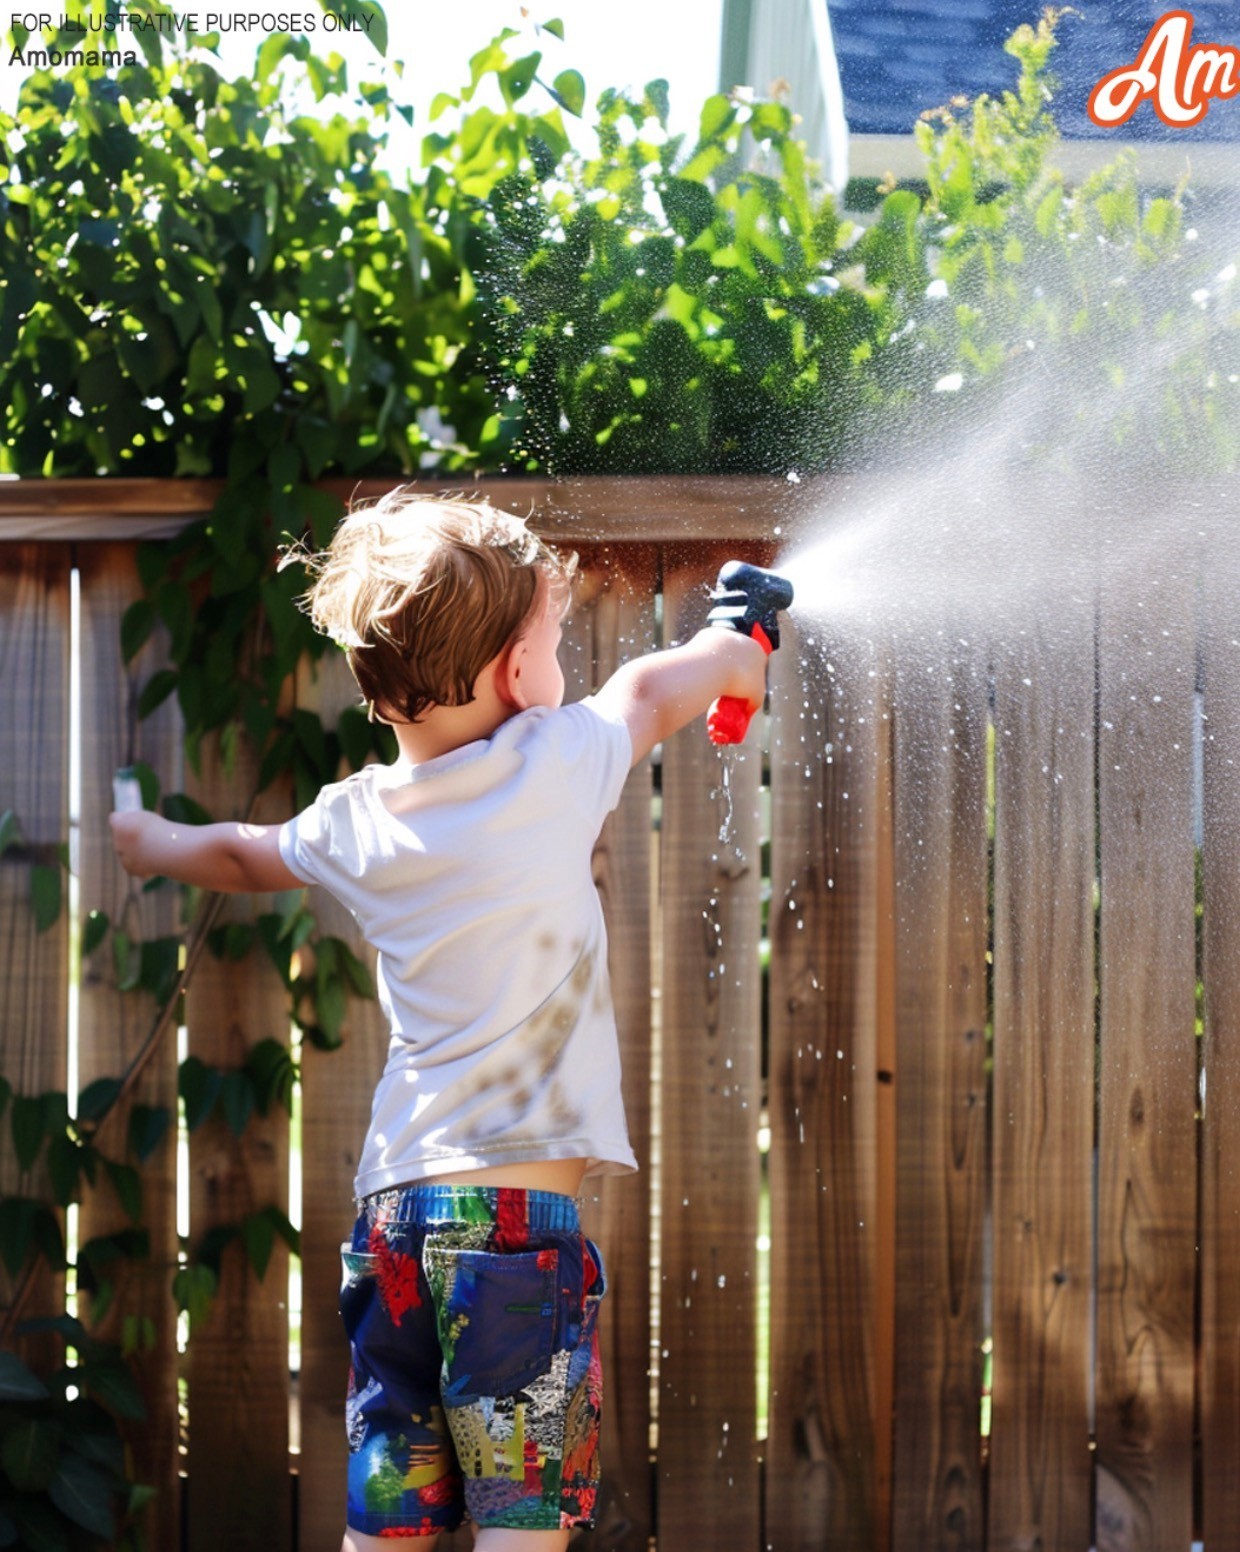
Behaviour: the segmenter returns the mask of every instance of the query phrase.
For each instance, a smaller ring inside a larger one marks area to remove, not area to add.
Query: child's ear
[[[505,649],[496,662],[494,681],[497,693],[503,703],[517,711],[528,709],[529,703],[526,697],[522,676],[523,660],[527,649],[524,641],[519,639]]]

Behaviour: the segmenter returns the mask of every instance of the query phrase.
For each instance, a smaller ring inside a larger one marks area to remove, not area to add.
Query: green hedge
[[[1071,190],[1056,168],[1048,63],[1058,22],[1051,14],[1008,42],[1020,71],[1013,90],[929,115],[919,127],[927,191],[889,190],[868,227],[847,220],[806,159],[790,106],[733,93],[704,103],[696,137],[667,135],[667,83],[654,80],[638,96],[605,89],[589,111],[581,75],[543,63],[562,48],[559,23],[498,37],[469,61],[467,85],[437,98],[419,167],[402,186],[378,165],[396,103],[381,84],[353,84],[300,38],[271,37],[257,53],[253,76],[226,82],[204,58],[176,57],[157,35],[142,36],[145,61],[105,76],[82,69],[31,73],[5,134],[7,163],[0,189],[0,369],[5,419],[2,467],[21,474],[258,475],[277,522],[334,516],[305,487],[324,473],[408,476],[420,469],[631,473],[806,472],[871,463],[893,445],[941,440],[945,420],[986,411],[1013,389],[1070,375],[1076,392],[1043,394],[1047,447],[1061,446],[1080,405],[1106,438],[1189,463],[1235,466],[1235,333],[1231,287],[1212,285],[1183,229],[1183,192],[1145,201],[1123,159]],[[315,95],[351,91],[352,112],[322,122],[286,112],[296,81]],[[586,157],[570,149],[562,115],[587,113],[598,150]],[[1155,341],[1165,383],[1138,393],[1136,364]],[[264,323],[292,327],[297,345],[285,356]]]

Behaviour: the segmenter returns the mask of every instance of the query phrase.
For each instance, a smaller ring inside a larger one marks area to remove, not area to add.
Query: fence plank
[[[403,483],[425,496],[464,491],[521,513],[533,513],[536,531],[565,543],[682,541],[687,538],[758,542],[823,496],[827,483],[819,479],[799,487],[778,476],[600,476],[558,478],[486,476],[474,480],[421,478]],[[89,540],[168,537],[210,515],[226,482],[216,479],[118,478],[0,481],[0,543],[30,539]],[[314,487],[348,505],[368,504],[393,489],[391,478],[325,478]],[[832,499],[845,500],[858,481],[846,479],[829,482]],[[872,477],[860,482],[868,488],[876,484]]]
[[[100,909],[136,943],[174,936],[179,928],[179,891],[170,886],[151,892],[125,874],[115,860],[107,818],[112,805],[111,775],[118,767],[142,761],[154,769],[164,793],[182,788],[181,718],[172,698],[140,723],[136,716],[137,696],[152,673],[166,663],[166,633],[162,627],[128,666],[122,661],[119,632],[124,610],[142,593],[131,546],[83,544],[76,553],[80,574],[82,783],[79,857],[81,929],[90,910]],[[177,1081],[176,1025],[173,1019],[129,1097],[110,1116],[101,1143],[110,1157],[125,1158],[130,1116],[136,1104],[166,1109],[172,1120],[157,1151],[141,1163],[144,1226],[150,1237],[149,1259],[139,1264],[118,1263],[114,1306],[99,1334],[120,1341],[123,1316],[148,1319],[153,1341],[133,1357],[148,1412],[144,1423],[128,1430],[135,1479],[158,1490],[143,1520],[150,1546],[175,1549],[180,1543],[177,1315],[171,1288],[178,1260],[176,1147]],[[97,1078],[120,1076],[143,1048],[159,1009],[146,992],[117,992],[110,936],[82,966],[79,1024],[79,1081],[82,1089]],[[79,1243],[131,1226],[110,1191],[90,1191],[79,1210]]]
[[[989,1471],[990,1552],[1013,1552],[1033,1546],[1087,1548],[1091,1541],[1090,1342],[1093,1228],[1094,950],[1094,625],[1092,601],[1074,606],[1060,599],[1053,635],[1044,627],[997,651],[995,664],[994,1233],[993,1397]]]
[[[658,1540],[666,1548],[724,1544],[755,1546],[760,1526],[756,1444],[756,1242],[759,1163],[756,1145],[760,1090],[758,933],[760,880],[757,816],[760,769],[756,718],[743,756],[718,754],[708,742],[700,720],[668,742],[664,750],[661,873],[663,938],[662,1085],[661,1352],[658,1473]],[[707,590],[725,554],[698,547],[690,560],[664,558],[665,632],[669,640],[684,639],[704,621]],[[730,784],[729,840],[720,842],[720,804],[712,799],[725,773]]]
[[[1099,1552],[1165,1552],[1189,1545],[1191,1529],[1196,1199],[1196,1042],[1194,1036],[1195,945],[1191,791],[1194,660],[1192,592],[1181,574],[1148,577],[1121,576],[1103,584],[1100,638],[1101,1009],[1102,1023],[1099,1164],[1097,1439]]]
[[[1240,1179],[1234,1163],[1240,1153],[1240,880],[1240,644],[1236,615],[1240,578],[1231,532],[1225,532],[1212,552],[1205,582],[1203,772],[1203,974],[1205,1009],[1201,1254],[1202,1294],[1201,1369],[1202,1530],[1206,1552],[1221,1552],[1240,1545],[1240,1475],[1236,1470],[1236,1449],[1240,1434]]]
[[[263,1282],[258,1282],[238,1242],[225,1249],[219,1287],[210,1316],[189,1344],[189,1492],[187,1508],[190,1552],[215,1552],[223,1545],[235,1552],[285,1552],[291,1541],[291,1488],[289,1474],[288,1251],[277,1238]],[[288,1117],[277,1105],[266,1117],[254,1115],[239,1139],[218,1116],[203,1123],[190,1137],[191,1244],[196,1249],[210,1228],[237,1222],[271,1204],[288,1211]],[[215,1068],[234,1069],[243,1065],[249,1047],[265,1038],[286,1039],[289,1025],[288,997],[274,967],[258,946],[242,961],[223,961],[206,951],[185,998],[190,1053]],[[217,819],[243,818],[255,780],[255,761],[241,756],[231,779],[221,770],[215,738],[203,741],[202,775],[187,782],[187,791]],[[226,902],[219,923],[252,921],[271,905],[270,896],[237,896]],[[285,818],[288,801],[272,790],[253,812],[255,823]]]
[[[68,918],[66,910],[50,928],[39,933],[31,905],[31,866],[39,864],[59,867],[56,848],[68,839],[68,765],[70,646],[69,554],[63,547],[28,544],[5,548],[5,565],[0,570],[0,693],[4,699],[4,736],[0,741],[0,812],[11,808],[19,819],[23,844],[0,854],[0,983],[6,989],[0,1027],[0,1070],[17,1094],[33,1095],[66,1087]],[[7,1114],[0,1146],[0,1194],[46,1195],[46,1171],[40,1162],[29,1172],[20,1172],[12,1149]],[[42,1267],[29,1283],[23,1314],[29,1318],[63,1311],[63,1278]],[[60,1342],[43,1336],[16,1344],[28,1361],[43,1371],[60,1360]],[[7,1308],[14,1289],[7,1273],[0,1267],[0,1297]]]
[[[973,648],[961,646],[927,664],[918,652],[897,651],[894,747],[897,1158],[894,1545],[960,1552],[985,1545],[980,1449],[983,1235],[985,1195],[986,849],[985,815],[986,693],[984,666]]]
[[[785,1552],[829,1547],[840,1552],[872,1552],[877,1528],[876,1351],[882,1340],[875,1321],[878,1226],[876,1160],[876,982],[879,804],[877,749],[881,715],[864,664],[851,664],[847,674],[829,675],[822,652],[804,641],[805,629],[790,620],[773,667],[771,763],[772,812],[770,1013],[771,1373],[764,1543]]]
[[[608,925],[609,972],[620,1040],[625,1108],[631,1140],[642,1171],[636,1178],[604,1179],[586,1185],[585,1229],[603,1249],[610,1287],[601,1336],[606,1399],[602,1451],[604,1475],[596,1544],[620,1552],[646,1552],[653,1522],[650,1452],[650,1324],[651,936],[650,913],[652,830],[651,764],[644,762],[632,772],[618,808],[604,826],[594,853],[593,869]],[[653,649],[657,554],[652,549],[634,546],[583,554],[582,599],[565,629],[569,699],[598,688],[623,662]]]
[[[302,1152],[302,1249],[301,1368],[298,1383],[300,1438],[299,1479],[299,1552],[338,1552],[344,1526],[347,1461],[344,1409],[350,1354],[338,1311],[341,1243],[348,1238],[354,1216],[353,1181],[369,1121],[374,1089],[387,1057],[389,1032],[377,1002],[350,1001],[341,1049],[325,1052],[306,1044],[302,1054],[301,1134]],[[360,694],[342,653],[324,656],[313,672],[303,663],[298,685],[298,706],[316,712],[330,729],[346,706],[359,704]],[[323,934],[344,938],[374,975],[375,953],[362,939],[352,916],[326,891],[314,885],[306,897]]]

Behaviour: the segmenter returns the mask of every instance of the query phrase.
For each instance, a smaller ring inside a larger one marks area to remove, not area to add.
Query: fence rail
[[[721,757],[691,728],[634,773],[594,857],[608,922],[630,1123],[644,1172],[591,1193],[590,1230],[605,1248],[613,1291],[606,1331],[608,1492],[596,1545],[630,1552],[723,1544],[775,1551],[1187,1552],[1195,1533],[1211,1552],[1240,1546],[1240,1170],[1240,899],[1240,584],[1230,491],[1162,491],[1198,537],[1164,574],[1107,582],[1022,631],[970,633],[925,661],[880,638],[829,655],[799,619],[772,663],[771,717],[737,753]],[[146,1037],[154,1010],[145,994],[119,993],[104,950],[70,973],[83,915],[98,906],[148,939],[177,930],[175,891],[142,892],[117,872],[106,840],[111,770],[138,757],[222,818],[241,813],[254,772],[186,774],[174,705],[137,724],[137,690],[160,665],[157,639],[124,666],[118,621],[138,591],[132,537],[169,532],[210,508],[210,485],[0,483],[0,688],[6,720],[0,806],[18,812],[29,848],[0,862],[1,1070],[19,1092],[66,1087],[72,1022],[79,1086],[124,1064]],[[334,1552],[340,1541],[345,1357],[335,1309],[338,1245],[351,1217],[351,1181],[386,1040],[374,1007],[355,1004],[342,1051],[305,1050],[295,1132],[276,1114],[254,1120],[240,1139],[209,1121],[188,1142],[189,1237],[288,1195],[290,1149],[301,1165],[300,1370],[289,1376],[289,1269],[278,1253],[260,1283],[231,1247],[211,1319],[181,1354],[168,1290],[177,1261],[178,1151],[168,1142],[143,1168],[152,1256],[115,1303],[151,1315],[155,1345],[140,1360],[151,1420],[135,1438],[139,1476],[159,1486],[150,1545],[178,1547],[181,1475],[188,1546]],[[564,640],[570,695],[585,694],[625,659],[694,629],[719,561],[734,552],[769,563],[777,525],[793,535],[856,483],[791,490],[781,482],[579,481],[569,487],[487,481],[491,493],[582,550],[580,601]],[[200,966],[185,1005],[188,1051],[222,1067],[289,1023],[279,978],[255,961]],[[82,793],[76,816],[77,919],[36,935],[27,899],[30,857],[70,834],[71,573],[77,575]],[[330,721],[356,694],[339,659],[299,675],[289,694]],[[178,1052],[166,1041],[133,1102],[173,1104]],[[80,1209],[79,1241],[122,1221],[104,1191]],[[19,1173],[6,1131],[0,1143],[0,1191],[38,1189]],[[347,913],[314,891],[323,929],[349,938]],[[270,791],[258,818],[286,817],[291,798]],[[231,896],[227,915],[243,921],[267,904]],[[188,1443],[179,1447],[178,1378],[184,1382]],[[52,1310],[64,1291],[49,1280],[34,1302]]]

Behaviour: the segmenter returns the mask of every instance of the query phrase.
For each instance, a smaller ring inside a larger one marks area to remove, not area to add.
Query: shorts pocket
[[[448,1405],[476,1396],[500,1397],[514,1395],[549,1369],[555,1349],[558,1325],[558,1252],[554,1249],[508,1254],[444,1247],[427,1238],[423,1256],[443,1356],[442,1391]]]
[[[593,1263],[593,1278],[584,1289],[584,1299],[588,1304],[591,1300],[596,1304],[603,1298],[607,1291],[607,1280],[604,1259],[601,1251],[596,1243],[585,1237],[584,1244],[587,1261],[587,1276],[589,1275],[588,1264]]]
[[[356,1335],[377,1291],[378,1258],[371,1254],[355,1251],[349,1241],[341,1245],[341,1281],[338,1307],[348,1336],[351,1342]]]

